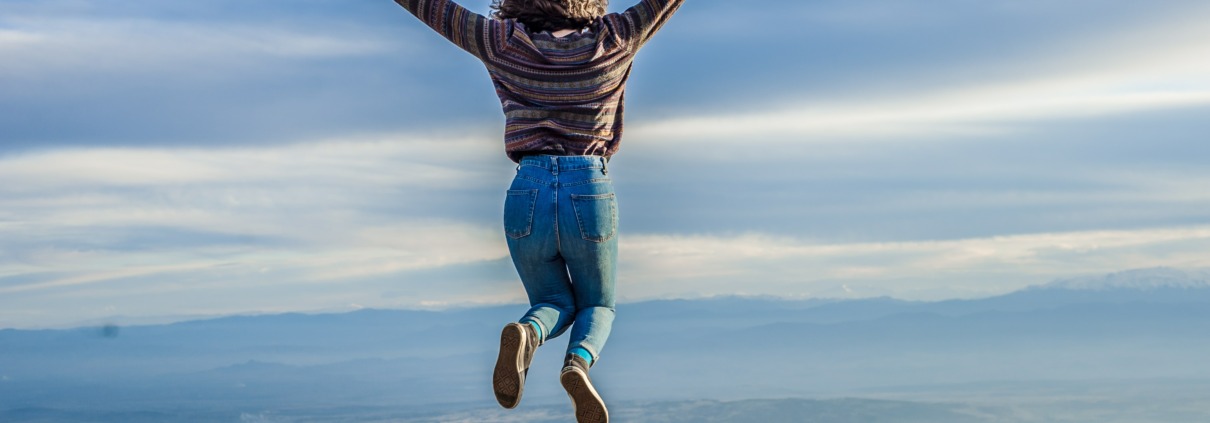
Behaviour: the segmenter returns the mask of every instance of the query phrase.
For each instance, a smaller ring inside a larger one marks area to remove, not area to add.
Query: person
[[[615,293],[618,209],[606,162],[619,150],[623,126],[624,92],[635,55],[680,7],[684,0],[643,0],[621,13],[606,13],[607,0],[493,0],[491,17],[475,14],[451,0],[395,0],[403,7],[446,39],[479,59],[486,67],[505,114],[504,145],[507,156],[519,165],[504,203],[504,230],[510,254],[532,306],[518,322],[507,324],[501,332],[499,353],[493,375],[493,389],[499,403],[507,409],[518,406],[535,348],[571,330],[560,381],[571,400],[578,422],[608,422],[608,411],[587,373],[598,362],[615,317]]]

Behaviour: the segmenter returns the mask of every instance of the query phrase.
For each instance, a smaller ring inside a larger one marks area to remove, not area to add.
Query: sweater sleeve
[[[451,0],[395,0],[395,2],[410,12],[435,31],[462,49],[483,60],[486,55],[486,41],[495,20],[473,12],[459,5]]]
[[[667,21],[681,6],[684,0],[642,0],[641,2],[621,13],[620,17],[626,28],[624,36],[630,43],[632,50],[636,50],[647,42]]]

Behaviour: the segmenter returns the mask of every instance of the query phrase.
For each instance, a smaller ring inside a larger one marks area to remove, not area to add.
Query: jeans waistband
[[[522,158],[519,163],[519,166],[535,166],[544,168],[550,170],[569,171],[573,170],[598,168],[605,169],[607,160],[601,156],[589,155],[559,156],[553,155],[530,155]]]

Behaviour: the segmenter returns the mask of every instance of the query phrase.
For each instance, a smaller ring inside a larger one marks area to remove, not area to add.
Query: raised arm
[[[631,41],[632,48],[636,49],[646,43],[667,21],[685,0],[642,0],[641,2],[628,9],[620,15],[628,30],[626,37]]]
[[[438,33],[459,47],[481,59],[485,58],[485,42],[492,20],[469,10],[450,0],[395,0],[395,2],[410,12]]]

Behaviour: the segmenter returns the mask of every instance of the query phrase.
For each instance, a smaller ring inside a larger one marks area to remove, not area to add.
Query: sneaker
[[[493,376],[493,386],[496,398],[499,404],[505,408],[515,408],[520,402],[527,372],[538,344],[538,338],[535,330],[530,323],[510,323],[504,327],[501,334],[499,354]]]
[[[572,402],[574,412],[578,423],[607,423],[609,419],[607,409],[603,401],[593,386],[588,376],[589,366],[585,359],[575,354],[568,354],[565,360],[565,364],[560,374],[560,381]]]

